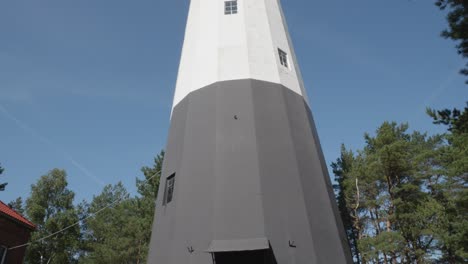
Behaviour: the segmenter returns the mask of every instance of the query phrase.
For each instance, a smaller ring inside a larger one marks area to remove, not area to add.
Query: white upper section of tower
[[[239,0],[235,1],[215,0],[191,0],[185,36],[173,105],[174,107],[186,96],[191,92],[217,82],[222,81],[241,79],[256,79],[281,84],[299,94],[307,100],[302,80],[279,0]]]

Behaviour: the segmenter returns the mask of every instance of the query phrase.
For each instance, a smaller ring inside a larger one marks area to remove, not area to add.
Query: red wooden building
[[[9,248],[27,243],[30,237],[30,233],[35,230],[35,225],[28,220],[27,219],[4,203],[0,201],[0,264],[22,264],[26,248],[24,247],[9,250]]]

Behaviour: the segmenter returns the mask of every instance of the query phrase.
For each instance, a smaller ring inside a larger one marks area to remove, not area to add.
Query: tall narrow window
[[[166,204],[170,203],[173,199],[174,192],[175,178],[175,173],[174,173],[166,179],[165,191],[164,196],[164,204]]]
[[[5,247],[0,245],[0,264],[6,264],[6,260],[7,248]]]
[[[225,15],[229,15],[236,14],[238,13],[238,9],[237,0],[233,0],[235,1],[225,1]]]
[[[282,66],[287,67],[285,68],[289,68],[288,55],[286,52],[280,49],[278,49],[280,62]]]

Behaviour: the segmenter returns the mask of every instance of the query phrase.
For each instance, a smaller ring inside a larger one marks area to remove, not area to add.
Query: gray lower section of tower
[[[330,263],[352,263],[349,249],[337,208],[329,178],[311,113],[302,96],[279,84],[249,79],[220,82],[192,92],[173,109],[171,124],[157,203],[148,263],[169,264],[210,264],[250,263],[299,264]],[[166,179],[175,173],[174,194],[171,202],[165,204]]]

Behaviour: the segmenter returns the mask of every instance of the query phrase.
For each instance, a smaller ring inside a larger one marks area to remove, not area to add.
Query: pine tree
[[[441,167],[438,179],[433,186],[433,197],[441,203],[444,209],[446,219],[445,224],[439,228],[440,239],[439,240],[439,246],[443,254],[442,263],[461,263],[468,262],[468,189],[466,188],[468,184],[468,103],[463,112],[457,109],[451,110],[446,109],[438,111],[430,109],[426,110],[433,119],[435,124],[441,124],[447,126],[447,132],[444,136],[447,142],[445,146],[438,151]]]
[[[85,221],[82,226],[83,240],[81,244],[80,263],[94,263],[92,264],[116,263],[137,264],[146,262],[151,234],[153,220],[155,209],[155,202],[159,186],[159,181],[164,152],[155,157],[153,167],[143,167],[142,170],[144,176],[143,180],[137,178],[136,183],[139,195],[135,197],[131,197],[121,182],[115,185],[107,185],[100,194],[94,197],[91,203],[82,202],[80,206],[83,217],[94,216]],[[99,210],[100,214],[93,214]],[[100,211],[102,209],[107,207],[107,209]]]
[[[7,205],[11,208],[17,212],[21,214],[24,214],[23,201],[21,197],[19,197],[13,201],[12,201]]]
[[[349,176],[354,160],[354,155],[352,151],[348,151],[343,144],[341,147],[341,157],[337,159],[337,161],[331,164],[335,178],[336,183],[334,187],[336,194],[338,206],[351,249],[354,261],[357,263],[361,262],[358,246],[358,242],[362,234],[362,226],[359,220],[359,212],[358,214],[359,205],[355,203],[357,205],[352,208],[348,205],[349,199],[346,198],[345,187],[345,183],[350,175]]]
[[[131,217],[135,212],[128,203],[129,194],[120,181],[117,185],[106,185],[100,195],[94,196],[92,202],[88,205],[84,205],[87,215],[95,215],[88,219],[83,225],[85,243],[87,252],[82,256],[81,263],[131,263],[133,243],[132,239],[134,235],[129,229],[129,224]],[[104,208],[106,209],[99,211]]]
[[[135,199],[134,203],[136,204],[135,208],[138,208],[139,214],[139,220],[135,223],[138,223],[136,232],[139,234],[138,249],[138,255],[140,259],[146,261],[150,241],[153,222],[155,215],[155,204],[158,193],[160,179],[164,156],[164,151],[161,151],[154,159],[153,167],[143,167],[141,170],[145,178],[144,180],[137,179],[136,183],[138,190],[140,196]]]
[[[354,251],[360,255],[354,257],[362,263],[425,263],[434,255],[437,249],[437,231],[444,222],[444,210],[440,203],[427,192],[429,178],[436,174],[436,165],[434,160],[437,156],[436,150],[442,143],[442,137],[438,136],[429,137],[418,132],[408,133],[408,125],[385,122],[377,130],[375,136],[365,135],[366,144],[364,148],[354,153],[343,147],[340,159],[333,165],[338,184],[338,201],[350,239],[351,247],[358,247]]]
[[[442,10],[449,9],[447,20],[449,28],[443,31],[441,35],[445,38],[451,39],[457,42],[457,50],[464,58],[468,58],[468,1],[464,0],[437,0],[436,5]],[[468,69],[466,68],[461,70],[461,74],[468,75]]]

